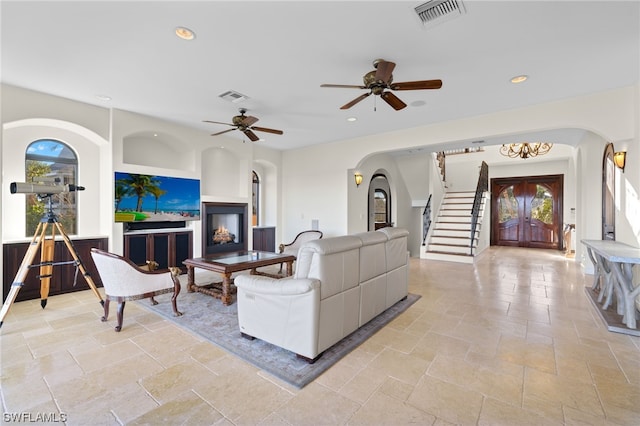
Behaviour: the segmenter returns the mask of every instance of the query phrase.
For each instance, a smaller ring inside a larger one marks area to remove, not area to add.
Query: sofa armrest
[[[279,295],[295,295],[304,294],[320,287],[320,281],[315,279],[296,279],[292,278],[288,279],[276,279],[264,276],[254,275],[240,275],[234,278],[235,286],[249,292],[264,294]]]
[[[240,331],[246,337],[253,337],[286,349],[306,358],[313,359],[318,355],[318,344],[320,297],[320,281],[315,279],[275,279],[267,277],[243,274],[236,277],[238,320]]]

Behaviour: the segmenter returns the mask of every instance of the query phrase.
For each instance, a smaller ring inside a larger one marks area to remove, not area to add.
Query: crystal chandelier
[[[500,153],[511,158],[515,158],[519,157],[524,159],[548,153],[553,145],[552,143],[524,143],[503,144],[500,149]]]

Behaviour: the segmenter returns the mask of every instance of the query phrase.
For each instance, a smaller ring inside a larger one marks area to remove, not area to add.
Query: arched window
[[[378,188],[374,192],[374,219],[375,223],[379,224],[383,223],[386,224],[389,222],[388,217],[388,212],[387,207],[388,197],[386,191]]]
[[[605,148],[603,159],[602,180],[602,240],[616,240],[615,229],[615,169],[613,160],[614,152],[613,143],[609,143]]]
[[[77,185],[77,171],[78,163],[76,154],[69,146],[57,140],[43,139],[32,142],[27,148],[25,156],[25,183],[39,183],[53,186],[58,185]],[[51,204],[58,220],[68,234],[77,234],[77,215],[76,192],[58,192],[51,195]],[[40,221],[47,210],[49,202],[48,197],[41,197],[48,194],[26,194],[26,236],[33,236]]]
[[[376,230],[388,226],[393,226],[393,221],[391,215],[391,195],[389,182],[384,174],[375,174],[372,178],[369,185],[369,200],[368,204],[369,218],[368,230]]]
[[[259,199],[260,191],[260,181],[258,176],[256,172],[252,171],[252,226],[258,226],[259,222],[259,209],[260,211],[259,205],[260,197]]]

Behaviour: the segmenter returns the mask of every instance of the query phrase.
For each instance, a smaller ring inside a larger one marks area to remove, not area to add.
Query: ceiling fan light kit
[[[336,88],[364,89],[369,90],[341,107],[340,109],[349,109],[372,94],[380,97],[395,110],[400,110],[408,106],[391,91],[440,89],[442,86],[442,80],[425,80],[394,83],[392,73],[395,68],[396,64],[382,59],[376,59],[373,63],[375,70],[366,73],[363,77],[363,85],[322,84],[321,87]]]
[[[259,119],[252,116],[247,116],[244,114],[248,111],[243,108],[239,109],[240,115],[234,116],[232,119],[232,123],[228,123],[206,120],[203,122],[232,126],[233,128],[212,134],[212,136],[220,135],[234,130],[238,130],[242,132],[253,142],[259,141],[260,139],[254,132],[254,131],[271,133],[280,135],[284,134],[282,130],[253,126]]]

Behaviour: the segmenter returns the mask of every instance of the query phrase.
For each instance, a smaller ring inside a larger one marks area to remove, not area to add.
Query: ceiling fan
[[[378,95],[393,108],[396,110],[404,109],[407,105],[391,92],[384,89],[395,90],[412,90],[435,89],[441,88],[442,84],[442,80],[429,80],[392,83],[392,72],[397,64],[381,59],[376,59],[373,63],[375,70],[369,72],[363,76],[364,85],[352,85],[322,84],[321,87],[344,88],[369,89],[369,92],[363,94],[341,107],[340,109],[348,109],[358,103],[372,94]]]
[[[283,131],[279,130],[255,126],[252,125],[260,120],[252,116],[247,116],[244,114],[248,111],[243,108],[239,109],[240,115],[234,116],[232,119],[232,124],[214,121],[204,120],[203,122],[218,124],[223,124],[235,127],[233,128],[212,134],[212,136],[220,135],[234,130],[238,130],[244,133],[250,140],[254,142],[259,140],[259,137],[253,131],[265,132],[282,135]]]

